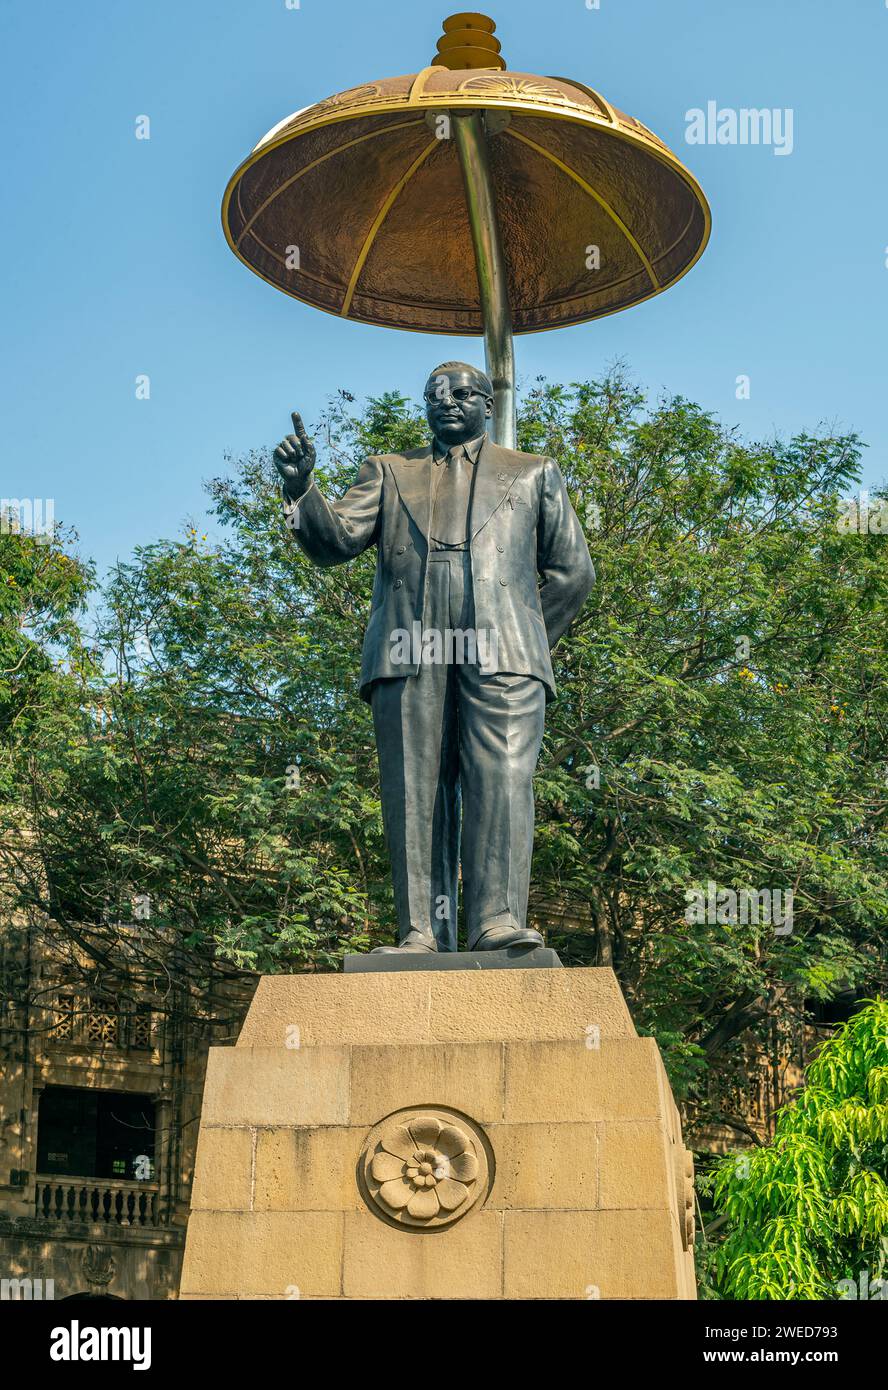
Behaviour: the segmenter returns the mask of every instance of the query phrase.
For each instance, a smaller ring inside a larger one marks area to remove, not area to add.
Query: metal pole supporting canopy
[[[502,446],[511,449],[516,448],[515,362],[507,277],[488,153],[484,113],[476,112],[453,115],[453,130],[465,184],[467,208],[472,236],[484,327],[486,367],[494,388],[494,440]]]

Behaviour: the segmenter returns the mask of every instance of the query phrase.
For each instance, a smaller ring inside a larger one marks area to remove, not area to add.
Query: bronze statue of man
[[[483,371],[455,361],[436,368],[426,384],[425,403],[432,439],[424,448],[366,458],[354,485],[335,503],[328,502],[311,477],[316,455],[299,416],[273,456],[283,481],[286,519],[303,551],[319,565],[341,564],[376,544],[377,564],[370,616],[364,639],[359,693],[371,704],[376,735],[384,826],[392,867],[400,944],[377,950],[416,952],[456,951],[459,862],[469,951],[539,946],[543,938],[526,924],[534,819],[532,779],[542,740],[546,702],[556,695],[550,652],[575,617],[594,583],[593,563],[559,469],[552,459],[498,447],[485,433],[493,412],[493,386]]]

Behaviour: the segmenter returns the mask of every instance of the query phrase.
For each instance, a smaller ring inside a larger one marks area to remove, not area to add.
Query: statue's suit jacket
[[[486,438],[477,458],[469,519],[469,530],[476,629],[496,632],[495,663],[484,671],[533,675],[544,683],[549,699],[556,694],[550,652],[579,611],[595,580],[594,570],[580,523],[571,505],[560,470],[553,459],[504,449]],[[360,693],[368,701],[374,680],[417,675],[419,666],[392,662],[392,634],[400,629],[412,634],[414,621],[426,626],[427,556],[429,552],[433,486],[436,472],[431,445],[404,453],[369,456],[362,465],[356,482],[339,501],[329,503],[314,483],[287,511],[287,520],[304,552],[316,563],[327,566],[347,561],[376,543],[378,554],[370,617],[363,644]]]

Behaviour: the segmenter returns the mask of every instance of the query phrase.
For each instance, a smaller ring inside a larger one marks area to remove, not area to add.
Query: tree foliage
[[[866,1298],[883,1297],[883,1279],[888,1293],[888,1002],[869,1003],[825,1043],[809,1069],[805,1089],[780,1115],[772,1144],[724,1159],[714,1176],[715,1205],[729,1221],[729,1233],[716,1252],[716,1290],[721,1297],[746,1300]]]

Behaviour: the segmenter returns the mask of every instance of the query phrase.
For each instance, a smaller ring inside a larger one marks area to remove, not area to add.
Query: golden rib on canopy
[[[436,146],[436,141],[432,140],[406,171],[386,197],[359,252],[348,286],[341,311],[342,316],[348,315],[358,280],[374,240],[394,202],[408,183]]]
[[[273,201],[304,176],[330,159],[334,159],[348,150],[358,146],[369,140],[382,139],[388,129],[398,128],[398,126],[381,128],[347,141],[317,158],[294,174],[282,184],[274,189],[264,201],[251,215],[239,234],[238,241],[242,240]]]
[[[629,242],[643,264],[653,286],[659,289],[659,281],[653,268],[643,249],[631,231],[604,198],[579,174],[550,151],[516,130],[508,130],[506,133],[519,140],[553,163],[572,179],[599,204]]]

